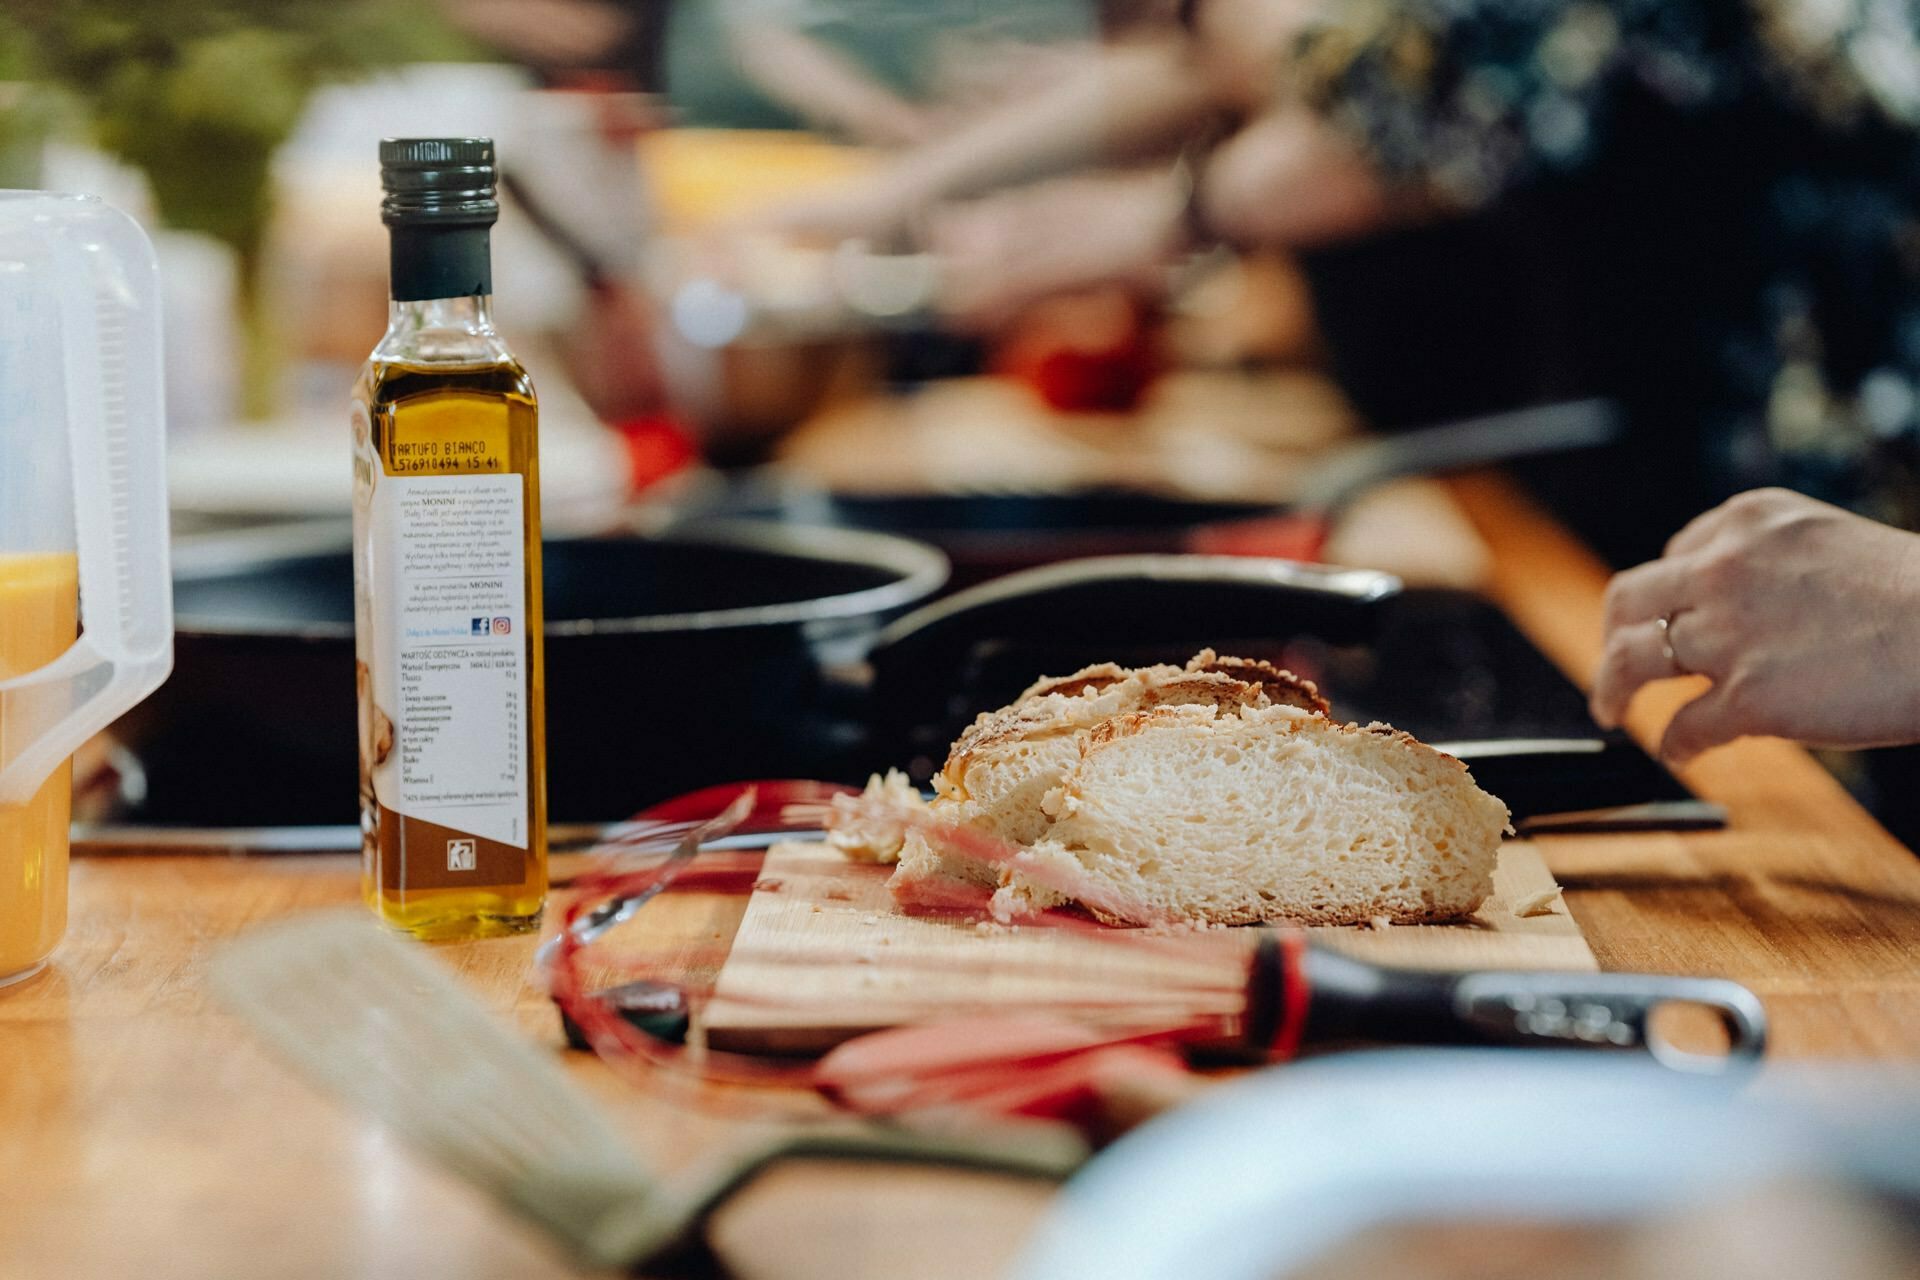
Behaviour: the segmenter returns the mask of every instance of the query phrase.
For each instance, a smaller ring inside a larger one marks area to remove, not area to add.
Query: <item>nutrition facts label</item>
[[[382,477],[372,499],[370,536],[376,704],[393,721],[393,749],[381,798],[399,813],[522,848],[528,844],[524,520],[521,476]]]

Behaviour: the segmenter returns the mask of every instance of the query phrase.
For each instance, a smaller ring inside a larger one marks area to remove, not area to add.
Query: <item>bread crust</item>
[[[1224,675],[1260,687],[1270,702],[1276,705],[1292,705],[1324,716],[1330,714],[1330,705],[1313,682],[1263,660],[1219,656],[1207,648],[1190,660],[1186,669],[1190,672]]]
[[[996,748],[1041,737],[1057,736],[1078,732],[1082,726],[1059,714],[1057,710],[1044,704],[1018,703],[996,712],[982,713],[954,744],[940,777],[951,788],[964,793],[964,779],[968,768],[976,758]]]
[[[1121,682],[1134,673],[1111,662],[1090,665],[1066,677],[1042,677],[1019,695],[1014,705],[1050,695],[1077,696],[1091,689],[1102,689]]]
[[[976,758],[992,749],[1024,740],[1086,730],[1109,716],[1162,705],[1207,704],[1224,708],[1257,708],[1271,705],[1294,706],[1325,717],[1330,708],[1313,683],[1264,661],[1221,656],[1204,648],[1182,667],[1167,665],[1128,669],[1111,662],[1095,664],[1063,677],[1044,677],[1026,689],[1014,703],[995,711],[981,713],[954,743],[941,773],[945,784],[963,791],[965,771]]]
[[[1376,720],[1364,726],[1336,721],[1318,714],[1290,718],[1270,717],[1283,732],[1316,731],[1340,735],[1383,737],[1411,750],[1437,767],[1449,768],[1471,779],[1470,770],[1464,762],[1421,741],[1408,733]],[[1081,740],[1081,756],[1083,760],[1120,739],[1144,732],[1166,722],[1179,720],[1188,714],[1171,705],[1112,716],[1087,730]]]
[[[1146,681],[1141,696],[1141,706],[1149,708],[1162,705],[1197,704],[1229,709],[1266,706],[1268,701],[1261,686],[1216,673],[1182,673]]]

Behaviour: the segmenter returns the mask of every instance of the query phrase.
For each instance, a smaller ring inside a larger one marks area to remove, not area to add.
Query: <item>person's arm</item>
[[[1676,763],[1743,735],[1777,735],[1819,746],[1850,748],[1920,742],[1920,537],[1784,490],[1758,490],[1740,495],[1696,519],[1672,539],[1663,558],[1616,575],[1606,594],[1606,648],[1592,697],[1593,714],[1603,726],[1619,724],[1634,693],[1646,683],[1683,674],[1706,676],[1713,686],[1675,714],[1660,751]]]
[[[923,112],[869,74],[861,65],[817,40],[770,19],[754,20],[751,13],[728,24],[728,34],[742,71],[763,92],[816,127],[842,131],[857,142],[894,147],[919,140],[927,130]]]
[[[1162,269],[1182,252],[1217,239],[1234,244],[1298,247],[1371,232],[1390,220],[1412,216],[1409,202],[1389,194],[1360,150],[1313,115],[1299,110],[1255,122],[1183,172],[1170,165],[1062,179],[950,206],[931,220],[934,247],[946,265],[950,283],[942,305],[974,325],[992,324],[1039,297],[1104,283],[1125,282],[1148,290],[1165,282]]]
[[[1034,95],[1007,103],[904,159],[899,178],[922,202],[969,196],[1082,168],[1122,164],[1173,151],[1211,126],[1224,111],[1237,115],[1271,103],[1282,81],[1288,46],[1316,6],[1313,0],[1207,0],[1199,5],[1192,33],[1175,31],[1115,44]]]
[[[946,206],[929,220],[931,245],[943,264],[941,305],[951,319],[969,328],[993,328],[1042,297],[1122,282],[1147,293],[1164,284],[1164,264],[1185,245],[1181,211],[1186,194],[1169,165],[1144,169],[1075,175]]]
[[[551,72],[604,67],[634,32],[635,17],[620,6],[600,0],[441,0],[439,9],[458,29],[526,65]]]
[[[1318,114],[1294,105],[1262,116],[1218,147],[1197,175],[1192,219],[1197,229],[1232,243],[1304,247],[1369,233],[1412,210],[1407,196],[1394,197],[1362,149]]]
[[[783,229],[832,237],[863,235],[885,240],[908,229],[922,212],[940,201],[973,196],[1007,186],[1174,147],[1206,122],[1219,105],[1219,89],[1196,71],[1186,39],[1169,37],[1113,47],[1031,94],[1000,105],[949,133],[909,151],[857,187],[808,204],[792,206],[777,219]]]

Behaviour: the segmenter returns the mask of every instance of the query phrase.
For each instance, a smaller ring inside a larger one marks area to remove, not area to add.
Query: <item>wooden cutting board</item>
[[[780,844],[769,850],[706,1014],[706,1039],[715,1048],[758,1053],[818,1053],[856,1034],[935,1015],[1013,1007],[1072,1008],[1075,1015],[1093,1021],[1222,1012],[1236,1007],[1241,994],[1220,981],[1235,966],[1231,949],[1252,945],[1252,930],[1224,930],[1168,938],[1115,930],[1095,939],[1082,930],[1030,926],[1012,929],[955,918],[902,915],[884,887],[891,868],[850,863],[820,844]],[[1521,917],[1516,911],[1554,892],[1556,885],[1531,843],[1511,840],[1502,847],[1493,896],[1470,920],[1447,925],[1315,929],[1315,937],[1368,962],[1432,968],[1596,970],[1598,965],[1577,924],[1556,897],[1544,913]]]

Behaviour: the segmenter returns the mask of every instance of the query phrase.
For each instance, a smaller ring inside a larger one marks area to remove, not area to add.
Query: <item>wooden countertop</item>
[[[202,981],[207,953],[223,939],[272,916],[356,898],[356,866],[346,857],[238,857],[167,854],[76,858],[70,934],[48,971],[0,995],[0,1276],[535,1277],[574,1274],[553,1247],[267,1061],[235,1022],[209,1005]],[[1920,866],[1796,746],[1749,740],[1703,758],[1688,777],[1705,795],[1729,805],[1732,827],[1715,834],[1549,837],[1538,841],[1604,967],[1728,975],[1755,988],[1772,1011],[1779,1057],[1920,1057]],[[742,1276],[979,1276],[999,1271],[1045,1207],[1045,1193],[1028,1186],[960,1175],[813,1166],[771,1174],[716,1221],[716,1245]],[[1451,486],[1493,552],[1491,591],[1545,650],[1582,680],[1597,660],[1602,567],[1498,478],[1473,476]],[[642,1149],[668,1171],[751,1137],[751,1124],[707,1115],[617,1081],[596,1062],[573,1054],[569,1068]],[[551,1013],[525,983],[531,939],[439,946],[434,953],[535,1038],[558,1044]],[[659,946],[709,949],[731,936],[738,899],[686,897],[662,902]],[[1645,736],[1685,691],[1662,687],[1643,697],[1633,727]]]

